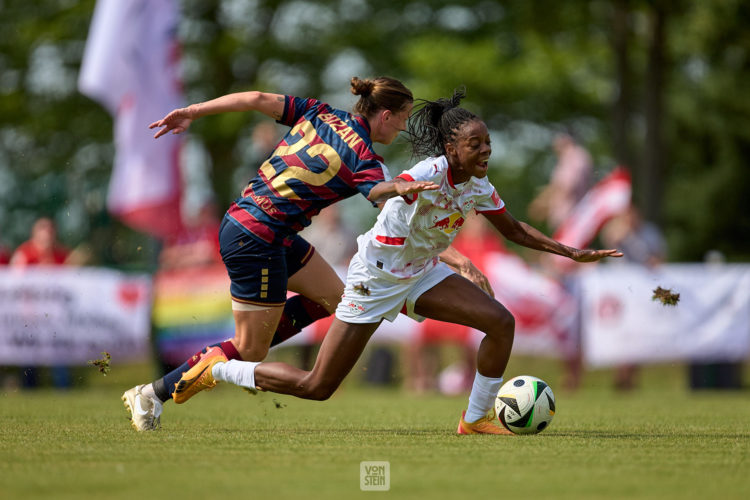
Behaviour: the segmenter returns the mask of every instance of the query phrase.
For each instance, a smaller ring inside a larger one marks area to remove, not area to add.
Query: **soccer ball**
[[[545,382],[538,378],[526,375],[522,375],[509,380],[499,390],[495,403],[496,412],[501,423],[508,429],[516,434],[536,434],[547,428],[555,413],[555,400],[553,392]]]

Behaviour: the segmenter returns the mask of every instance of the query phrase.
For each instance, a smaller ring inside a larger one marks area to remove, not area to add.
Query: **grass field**
[[[608,372],[588,374],[583,389],[571,395],[557,389],[557,413],[551,427],[540,435],[527,437],[457,436],[455,430],[460,410],[465,407],[467,397],[412,396],[399,389],[361,388],[356,374],[330,401],[316,403],[270,394],[250,396],[235,387],[221,386],[180,406],[167,403],[159,432],[138,434],[131,430],[119,398],[122,392],[137,382],[153,378],[148,366],[115,367],[107,378],[92,371],[86,388],[63,392],[44,391],[0,393],[0,499],[61,498],[349,498],[386,496],[396,498],[722,498],[750,498],[750,395],[747,391],[690,393],[685,387],[683,367],[655,367],[644,370],[643,388],[625,396],[610,390],[611,376]],[[391,489],[387,492],[360,492],[360,461],[389,461]],[[557,374],[555,363],[534,360],[513,359],[507,376],[529,373],[543,377],[555,389]]]

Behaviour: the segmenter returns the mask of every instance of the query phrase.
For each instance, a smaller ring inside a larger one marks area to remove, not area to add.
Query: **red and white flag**
[[[107,203],[109,211],[135,229],[163,238],[174,234],[183,226],[180,214],[181,184],[179,157],[183,139],[169,134],[156,141],[147,126],[174,109],[184,105],[178,70],[179,48],[175,35],[178,19],[178,8],[175,0],[98,0],[89,33],[78,83],[81,92],[102,104],[114,117],[114,137],[116,150]]]
[[[631,177],[628,171],[622,167],[617,167],[612,172],[590,189],[588,193],[581,199],[555,233],[553,238],[566,245],[577,248],[584,248],[591,243],[603,226],[612,218],[627,211],[631,201]],[[571,268],[575,263],[569,259],[557,256],[551,256],[557,268],[563,270]]]
[[[532,268],[520,257],[511,253],[494,253],[487,256],[485,262],[488,277],[495,293],[495,298],[505,306],[514,315],[516,328],[512,352],[529,355],[538,355],[555,357],[572,355],[577,347],[575,332],[577,317],[577,300],[557,281]]]

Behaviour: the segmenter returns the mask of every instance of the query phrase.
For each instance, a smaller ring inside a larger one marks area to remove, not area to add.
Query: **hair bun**
[[[351,93],[359,96],[366,97],[370,96],[374,89],[375,85],[373,81],[368,79],[364,80],[360,79],[357,77],[352,77],[351,82]]]

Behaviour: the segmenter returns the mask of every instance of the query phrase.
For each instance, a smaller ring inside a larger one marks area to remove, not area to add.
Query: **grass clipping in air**
[[[653,291],[652,300],[656,301],[656,300],[660,301],[663,305],[676,306],[680,299],[680,293],[673,293],[671,289],[665,289],[659,286]]]
[[[100,359],[87,361],[89,362],[87,363],[98,368],[99,372],[106,376],[110,371],[110,363],[111,357],[110,353],[104,351],[101,354],[104,356]]]

